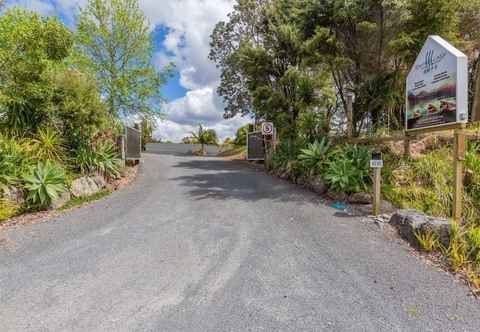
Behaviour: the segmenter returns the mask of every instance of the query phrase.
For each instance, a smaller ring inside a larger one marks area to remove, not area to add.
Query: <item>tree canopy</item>
[[[161,71],[157,71],[152,62],[153,49],[149,25],[143,12],[140,8],[138,0],[89,0],[87,4],[80,12],[76,42],[78,54],[78,63],[80,67],[91,72],[96,76],[99,88],[106,99],[108,110],[111,115],[120,116],[139,115],[150,119],[160,114],[160,107],[162,100],[160,88],[172,72],[172,66],[168,66]]]
[[[406,74],[428,35],[437,34],[464,49],[475,42],[475,23],[478,18],[480,4],[461,0],[276,0],[238,0],[226,21],[218,23],[212,34],[210,59],[215,61],[221,72],[221,82],[218,92],[225,100],[225,117],[253,114],[259,119],[270,120],[275,122],[282,136],[294,136],[302,113],[323,113],[328,121],[336,125],[336,130],[342,130],[347,102],[346,93],[354,93],[353,116],[354,132],[375,131],[385,128],[397,129],[403,127],[404,97],[404,82]]]

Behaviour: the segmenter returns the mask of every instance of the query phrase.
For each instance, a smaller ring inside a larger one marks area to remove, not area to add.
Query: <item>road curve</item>
[[[346,217],[323,205],[315,195],[242,164],[215,159],[173,155],[147,154],[138,179],[132,186],[88,207],[75,210],[50,222],[3,230],[0,248],[0,331],[346,331],[480,331],[480,302],[468,295],[468,289],[452,277],[410,255],[405,245],[399,241],[389,240],[381,230],[358,219]]]

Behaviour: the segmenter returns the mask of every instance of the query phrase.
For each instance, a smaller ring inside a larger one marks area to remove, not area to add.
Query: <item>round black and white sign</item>
[[[269,122],[265,122],[263,123],[262,124],[262,134],[265,136],[270,136],[274,134],[274,127],[273,123]]]

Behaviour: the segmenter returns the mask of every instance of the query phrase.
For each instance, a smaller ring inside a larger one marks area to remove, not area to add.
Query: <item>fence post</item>
[[[377,217],[380,213],[381,197],[381,168],[374,168],[374,178],[373,207],[373,215]]]
[[[409,158],[410,156],[410,150],[411,152],[410,143],[411,143],[410,138],[407,133],[406,135],[405,133],[404,146],[404,156],[405,158]]]
[[[465,133],[463,129],[456,129],[454,133],[454,172],[454,188],[453,207],[452,216],[455,222],[462,222],[462,206],[464,174],[465,147],[466,143],[465,138]]]

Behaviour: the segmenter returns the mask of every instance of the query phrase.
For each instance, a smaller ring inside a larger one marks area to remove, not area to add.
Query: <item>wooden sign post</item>
[[[454,171],[454,189],[453,206],[452,217],[454,221],[460,223],[462,220],[462,216],[464,175],[464,169],[465,151],[466,145],[465,134],[464,129],[456,129],[454,133],[454,159],[453,163]]]
[[[465,155],[465,136],[464,129],[468,119],[468,61],[467,56],[439,36],[429,36],[407,77],[406,86],[406,102],[405,127],[407,132],[412,134],[432,132],[441,130],[454,129],[454,153],[453,157],[454,177],[454,193],[452,211],[452,217],[456,222],[461,222],[462,216],[463,170]],[[408,138],[404,146],[407,150]]]
[[[373,212],[372,210],[374,216],[378,216],[380,214],[381,206],[381,169],[383,168],[384,162],[383,164],[382,154],[378,152],[372,153],[372,157],[370,162],[370,166],[373,170],[374,174],[373,179]]]

